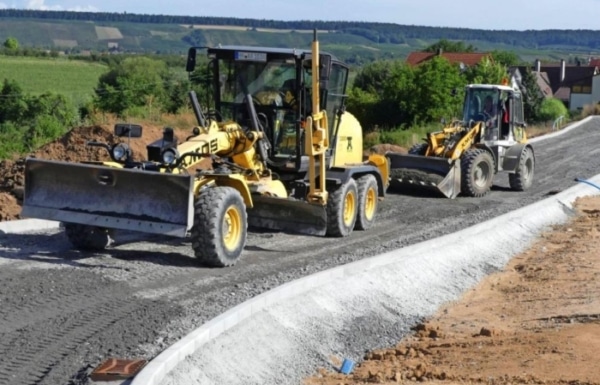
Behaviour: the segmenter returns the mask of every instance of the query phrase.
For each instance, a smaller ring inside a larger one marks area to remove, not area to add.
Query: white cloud
[[[28,0],[25,9],[42,10],[62,10],[80,12],[97,12],[98,8],[92,5],[79,5],[64,7],[60,5],[49,5],[45,4],[45,0]]]
[[[85,6],[77,6],[67,9],[68,11],[83,12],[99,12],[99,9],[96,7],[91,5],[87,5]]]
[[[0,9],[5,9],[9,7],[4,3],[0,2]]]
[[[27,3],[26,7],[27,9],[40,10],[62,10],[62,8],[60,5],[50,6],[44,4],[44,0],[29,0]]]

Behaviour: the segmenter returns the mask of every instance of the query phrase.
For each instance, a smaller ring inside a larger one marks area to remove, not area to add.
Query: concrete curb
[[[0,222],[0,235],[5,234],[16,234],[23,233],[31,231],[40,231],[54,229],[59,228],[60,222],[37,219],[23,219],[20,220]]]
[[[536,142],[552,138],[563,135],[568,132],[579,127],[584,124],[592,120],[597,117],[592,115],[587,117],[582,120],[572,124],[562,129],[552,133],[537,137],[528,140],[529,143],[536,143]]]
[[[502,252],[512,251],[511,256],[523,250],[546,227],[566,221],[572,213],[572,203],[577,197],[600,194],[599,190],[582,183],[552,197],[458,232],[381,255],[331,269],[290,282],[257,296],[233,308],[204,324],[164,351],[151,361],[134,379],[131,385],[156,385],[161,384],[166,375],[185,359],[207,343],[238,324],[274,305],[283,303],[308,292],[334,282],[339,283],[351,278],[356,279],[362,274],[375,272],[382,267],[389,271],[389,265],[399,265],[406,262],[407,258],[416,256],[425,259],[432,254],[444,250],[446,257],[455,253],[458,245],[464,249],[464,239],[485,239],[483,249],[496,249]],[[474,247],[467,253],[481,253],[485,254],[485,250]],[[591,179],[592,182],[600,182],[600,174]],[[513,244],[515,248],[507,251],[506,244]],[[507,256],[506,261],[511,258]]]

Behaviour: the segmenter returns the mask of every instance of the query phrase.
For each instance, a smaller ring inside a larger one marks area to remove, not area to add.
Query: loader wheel
[[[412,145],[410,149],[408,150],[408,154],[413,155],[425,155],[428,147],[428,143],[418,143],[413,145]]]
[[[93,226],[71,223],[64,223],[65,233],[70,242],[76,249],[88,251],[96,251],[103,250],[109,246],[113,242],[110,231],[107,229]]]
[[[196,256],[201,263],[209,266],[220,267],[233,266],[239,259],[246,243],[247,231],[247,215],[243,199],[238,191],[229,187],[215,187],[201,193],[195,205],[195,211],[194,224],[191,230],[192,247]]]
[[[344,237],[349,235],[352,231],[355,225],[357,218],[358,199],[357,198],[357,185],[354,179],[350,179],[329,195],[327,206],[327,228],[326,235],[336,237]]]
[[[534,156],[532,151],[530,147],[525,147],[521,154],[518,166],[516,172],[509,174],[509,183],[512,190],[519,191],[524,191],[531,187],[533,180],[535,163]]]
[[[474,197],[482,197],[489,191],[493,183],[494,171],[494,161],[490,153],[482,149],[472,149],[465,152],[461,160],[461,190],[464,195]]]
[[[374,223],[378,205],[378,185],[374,175],[365,175],[357,180],[358,204],[358,209],[355,229],[360,230],[366,230],[372,227]]]

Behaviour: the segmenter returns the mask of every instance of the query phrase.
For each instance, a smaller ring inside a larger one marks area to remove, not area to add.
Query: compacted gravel
[[[129,233],[120,234],[114,247],[102,253],[74,252],[60,230],[23,234],[0,234],[0,384],[89,384],[88,375],[95,366],[108,357],[151,359],[168,346],[203,323],[235,305],[285,282],[335,266],[371,256],[453,232],[540,200],[576,184],[575,178],[589,178],[600,171],[600,150],[596,144],[600,139],[600,118],[595,118],[575,129],[533,143],[536,159],[536,176],[531,190],[526,192],[509,191],[507,174],[497,176],[493,191],[484,198],[458,198],[453,200],[432,196],[389,193],[380,206],[377,224],[368,231],[357,231],[347,238],[325,238],[266,232],[251,232],[242,260],[233,268],[213,269],[197,266],[188,240]],[[393,343],[416,320],[403,320],[396,334],[385,337]],[[357,330],[371,330],[373,325],[357,325]],[[380,338],[376,333],[365,333],[364,338]],[[360,341],[367,347],[370,341]]]

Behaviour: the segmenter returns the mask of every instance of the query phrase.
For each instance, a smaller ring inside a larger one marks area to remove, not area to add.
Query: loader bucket
[[[184,237],[193,222],[193,181],[190,175],[178,175],[132,169],[115,168],[98,165],[27,159],[25,171],[25,191],[22,212],[23,217],[37,218],[89,225],[105,228],[120,229]]]
[[[409,185],[413,189],[418,189],[423,188],[436,191],[442,193],[445,197],[453,199],[460,193],[461,174],[460,169],[460,159],[454,160],[446,158],[388,153],[386,155],[390,162],[390,187],[401,189]]]
[[[248,209],[248,220],[249,226],[274,230],[291,233],[310,235],[325,235],[327,227],[327,221],[326,206],[315,204],[311,204],[306,201],[259,195],[253,196],[253,208]]]

